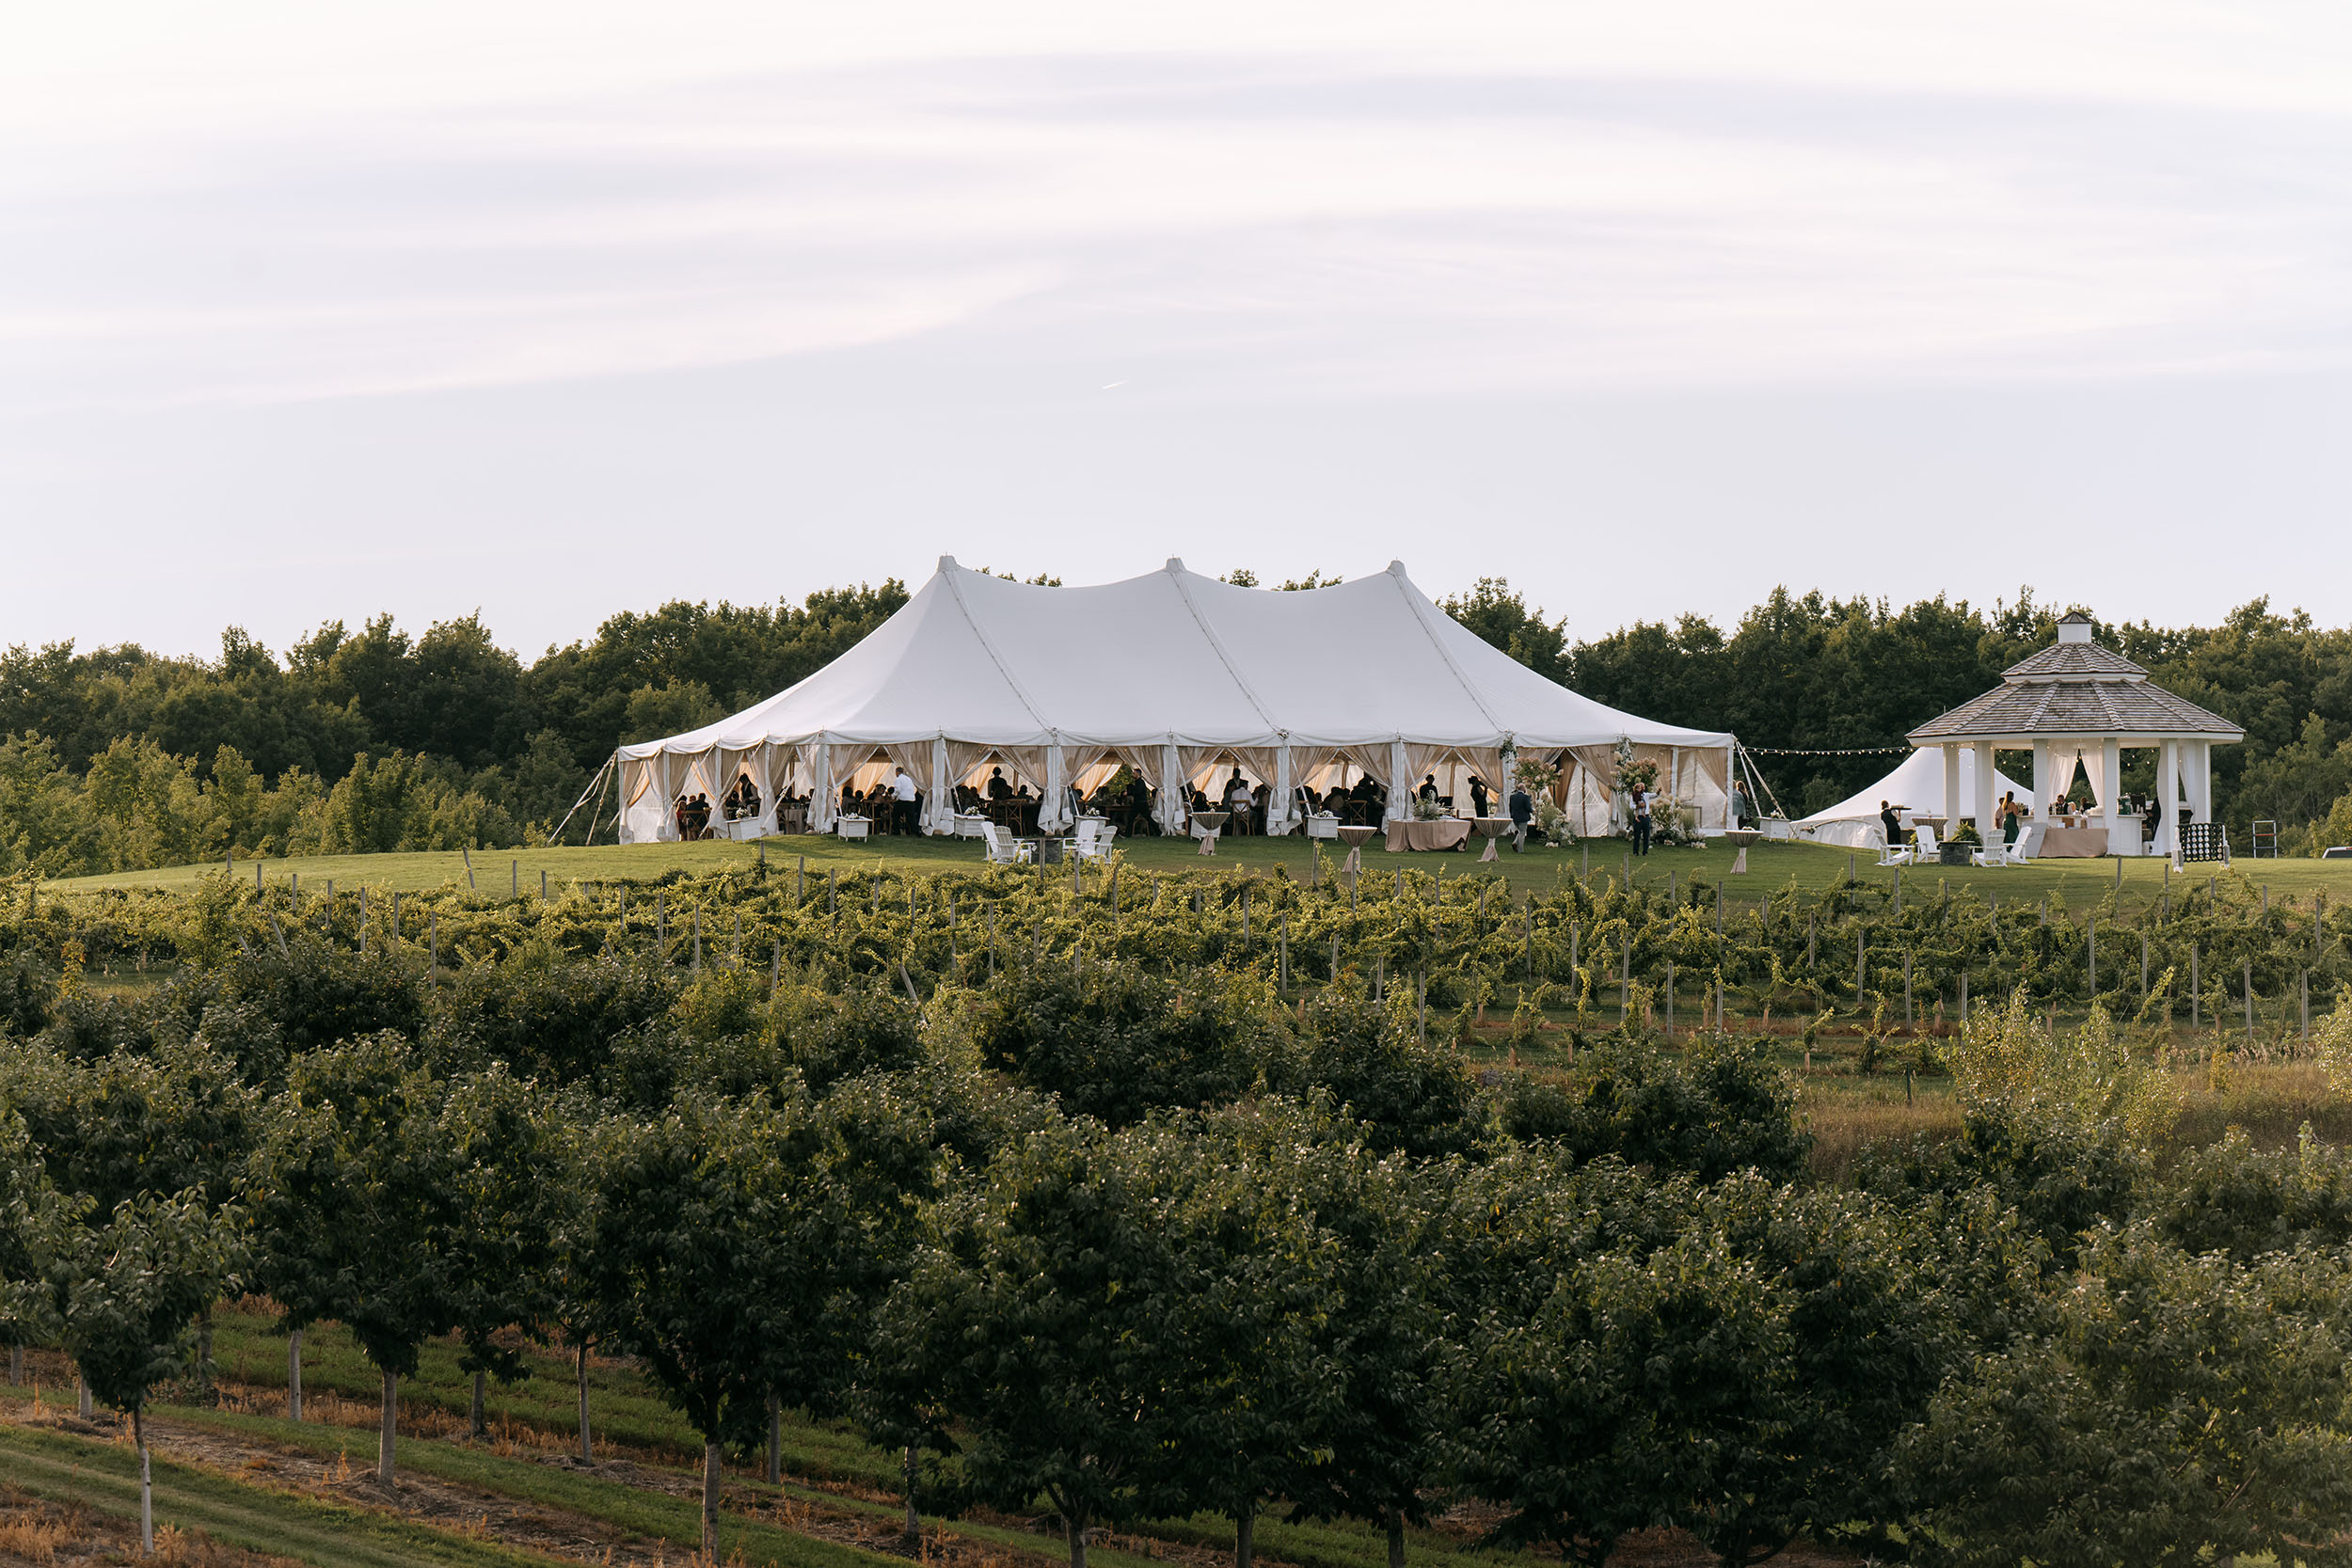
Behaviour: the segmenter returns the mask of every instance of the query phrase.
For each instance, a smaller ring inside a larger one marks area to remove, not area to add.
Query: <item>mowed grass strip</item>
[[[1734,900],[1795,887],[1815,894],[1839,884],[1850,870],[1863,882],[1890,889],[1898,877],[1915,895],[1947,880],[1954,894],[1971,886],[1979,896],[2029,897],[2078,909],[2098,906],[2117,887],[2117,860],[2042,861],[2016,867],[1879,867],[1875,850],[1853,851],[1804,842],[1760,842],[1750,848],[1746,874],[1730,877],[1735,852],[1718,841],[1705,847],[1663,849],[1632,861],[1623,840],[1603,838],[1557,849],[1543,847],[1482,864],[1475,853],[1389,855],[1368,846],[1363,881],[1368,889],[1397,867],[1457,878],[1507,877],[1515,887],[1545,889],[1581,871],[1621,879],[1629,869],[1637,887],[1723,879]],[[704,842],[487,850],[473,853],[471,884],[463,855],[441,851],[271,859],[259,863],[264,881],[281,884],[297,874],[306,892],[333,880],[340,891],[472,890],[486,900],[536,899],[543,871],[552,896],[578,883],[647,882],[675,871],[697,877],[755,870],[763,852],[758,843]],[[848,841],[815,834],[765,840],[768,874],[788,878],[803,862],[813,882],[830,873],[986,871],[985,851],[977,840],[905,837]],[[1222,838],[1215,859],[1201,859],[1190,838],[1120,837],[1116,847],[1133,872],[1153,874],[1285,871],[1295,879],[1334,877],[1343,850],[1296,836]],[[2124,905],[2135,910],[2217,876],[2226,883],[2234,876],[2310,910],[2314,892],[2352,896],[2352,861],[2239,859],[2230,870],[2200,863],[2167,878],[2164,860],[2140,856],[2122,862]],[[72,894],[128,888],[187,892],[224,868],[214,863],[62,879],[41,884],[42,893]],[[1041,866],[1004,875],[1070,882],[1068,866]],[[256,863],[239,862],[235,875],[250,882]],[[1089,885],[1098,885],[1104,873],[1089,866]]]
[[[458,1444],[403,1437],[396,1443],[395,1459],[398,1469],[596,1521],[650,1541],[664,1540],[691,1547],[700,1538],[700,1496],[682,1497],[541,1463],[534,1458],[510,1457]],[[739,1551],[745,1562],[785,1568],[873,1568],[900,1560],[723,1511],[720,1530],[722,1559]],[[373,1433],[280,1418],[167,1405],[156,1414],[191,1426],[260,1439],[277,1447],[325,1456],[350,1454],[358,1468],[373,1463]],[[805,1489],[794,1489],[800,1496],[848,1511],[890,1514],[891,1509]],[[729,1485],[773,1497],[777,1490],[731,1475]],[[1008,1542],[1034,1545],[1034,1540],[1007,1531]],[[683,1479],[699,1479],[682,1467],[675,1472]]]
[[[219,1542],[335,1568],[395,1568],[422,1563],[466,1568],[542,1568],[557,1560],[370,1512],[265,1489],[176,1463],[150,1447],[156,1523],[199,1530]],[[10,1482],[27,1492],[135,1520],[139,1507],[136,1452],[126,1445],[17,1427],[0,1427],[0,1456]]]
[[[475,1448],[403,1438],[399,1461],[435,1477],[592,1516],[640,1532],[644,1522],[618,1516],[598,1499],[623,1490],[616,1482]],[[617,1441],[641,1461],[666,1455],[669,1468],[691,1477],[699,1462],[699,1438],[627,1368],[591,1362],[592,1422],[600,1457]],[[824,1482],[850,1482],[890,1496],[902,1483],[897,1456],[878,1451],[844,1424],[787,1417],[783,1427],[783,1463],[788,1476]],[[1256,1535],[1262,1556],[1307,1568],[1386,1568],[1386,1537],[1354,1521],[1288,1523],[1271,1514],[1259,1520]],[[532,1351],[534,1376],[511,1386],[487,1386],[485,1417],[494,1433],[511,1422],[556,1437],[577,1430],[570,1361],[560,1354]],[[348,1450],[362,1466],[373,1453],[373,1429],[285,1421],[267,1415],[174,1406],[172,1418],[256,1436],[326,1456]],[[215,1315],[215,1356],[224,1375],[249,1387],[283,1387],[286,1340],[265,1315],[226,1308]],[[347,1398],[372,1422],[381,1380],[339,1324],[320,1324],[305,1334],[305,1389],[315,1404],[323,1391]],[[453,1342],[433,1341],[424,1346],[419,1376],[402,1381],[404,1419],[420,1408],[432,1409],[454,1426],[466,1417],[471,1390]],[[1015,1528],[959,1519],[945,1526],[958,1535],[1028,1555],[1059,1560],[1059,1543]],[[1231,1551],[1232,1521],[1202,1516],[1138,1525],[1134,1533]],[[901,1507],[787,1481],[780,1494],[841,1512],[896,1520]],[[1408,1535],[1408,1559],[1416,1563],[1452,1560],[1469,1549],[1441,1534],[1414,1530]],[[1089,1555],[1104,1564],[1145,1563],[1145,1555],[1102,1546]],[[729,1484],[774,1496],[764,1483],[735,1475]],[[565,1441],[544,1451],[570,1450]]]

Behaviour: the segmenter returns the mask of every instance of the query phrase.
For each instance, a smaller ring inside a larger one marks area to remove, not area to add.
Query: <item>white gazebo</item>
[[[1959,800],[1963,748],[1973,749],[1974,820],[1989,843],[1995,804],[1994,757],[1996,750],[2030,750],[2033,758],[2031,812],[2035,820],[2045,820],[2051,804],[2072,787],[2076,766],[2087,767],[2106,836],[2106,854],[2136,855],[2142,851],[2137,825],[2126,826],[2121,804],[2122,752],[2136,747],[2159,751],[2156,796],[2162,804],[2149,853],[2171,855],[2179,848],[2178,807],[2185,802],[2193,822],[2212,821],[2211,747],[2244,740],[2242,728],[2152,683],[2142,668],[2092,641],[2090,618],[2077,610],[2060,619],[2058,642],[2004,672],[2003,685],[1918,727],[1906,737],[1915,748],[1941,748],[1947,802]]]

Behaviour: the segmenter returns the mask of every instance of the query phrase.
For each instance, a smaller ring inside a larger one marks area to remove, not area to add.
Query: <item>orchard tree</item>
[[[1256,1516],[1268,1501],[1287,1497],[1312,1513],[1323,1490],[1343,1484],[1339,1465],[1356,1457],[1361,1416],[1352,1402],[1375,1384],[1412,1380],[1416,1370],[1377,1319],[1415,1318],[1388,1252],[1397,1213],[1384,1199],[1389,1176],[1361,1141],[1362,1129],[1327,1109],[1269,1100],[1210,1114],[1194,1126],[1155,1125],[1121,1135],[1122,1153],[1167,1192],[1149,1205],[1162,1214],[1176,1257],[1164,1331],[1172,1381],[1157,1396],[1184,1438],[1167,1476],[1170,1512],[1210,1507],[1235,1520],[1235,1568],[1250,1568]],[[1375,1418],[1396,1417],[1396,1401],[1380,1402]]]
[[[2352,1305],[2352,1275],[2339,1253],[2274,1253],[2242,1265],[2220,1252],[2190,1257],[2139,1227],[2102,1233],[2085,1249],[2082,1272],[2054,1300],[2055,1328],[1979,1361],[1937,1394],[1931,1416],[1902,1441],[1901,1465],[1918,1504],[1907,1531],[1925,1560],[1989,1568],[2026,1560],[2055,1568],[2268,1560],[2315,1564],[2352,1561],[2352,1395],[2344,1326]]]
[[[933,1389],[961,1433],[964,1485],[972,1497],[1016,1510],[1043,1494],[1064,1521],[1072,1568],[1085,1568],[1089,1528],[1143,1511],[1165,1485],[1167,1462],[1185,1437],[1164,1393],[1181,1373],[1171,1318],[1183,1278],[1167,1211],[1135,1146],[1121,1146],[1097,1122],[1084,1118],[1031,1130],[1013,1139],[981,1174],[940,1200],[934,1232],[881,1313],[874,1355],[896,1385]]]
[[[163,1043],[145,1055],[120,1050],[87,1061],[54,1055],[34,1045],[0,1048],[0,1097],[20,1111],[53,1180],[61,1190],[87,1196],[102,1214],[142,1196],[193,1192],[215,1211],[230,1204],[247,1174],[258,1132],[262,1096],[244,1083],[235,1062],[197,1039]],[[212,1302],[200,1302],[197,1373],[209,1388]]]
[[[173,1197],[149,1194],[121,1201],[103,1226],[71,1225],[58,1228],[46,1268],[64,1340],[94,1398],[129,1415],[139,1459],[141,1550],[153,1553],[153,1531],[150,1454],[143,1417],[154,1386],[187,1372],[198,1358],[196,1314],[219,1295],[235,1288],[241,1218],[234,1209],[215,1209],[199,1190],[191,1189]]]
[[[374,1035],[294,1057],[287,1069],[287,1087],[272,1101],[256,1164],[256,1279],[282,1307],[288,1329],[339,1318],[383,1377],[383,1413],[376,1449],[376,1480],[390,1487],[401,1379],[414,1372],[422,1342],[457,1327],[468,1308],[468,1206],[481,1185],[475,1167],[492,1157],[462,1111],[449,1117],[449,1086],[424,1070],[398,1035]]]
[[[596,1155],[599,1186],[593,1235],[580,1265],[594,1285],[604,1335],[635,1357],[705,1441],[703,1549],[716,1560],[723,1447],[756,1433],[772,1402],[823,1409],[839,1402],[867,1330],[867,1303],[880,1289],[875,1274],[895,1250],[882,1235],[904,1205],[903,1167],[929,1164],[924,1120],[881,1084],[866,1081],[820,1101],[779,1093],[751,1103],[689,1090],[658,1120],[610,1123]]]
[[[49,1179],[23,1119],[14,1110],[0,1106],[0,1335],[9,1346],[11,1386],[21,1382],[24,1348],[53,1339],[58,1326],[46,1270],[46,1260],[60,1249],[62,1234],[90,1208],[88,1198],[60,1194]]]

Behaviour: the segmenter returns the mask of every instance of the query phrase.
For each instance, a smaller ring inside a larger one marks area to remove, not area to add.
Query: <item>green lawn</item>
[[[150,1450],[155,1523],[199,1530],[220,1542],[334,1568],[396,1568],[425,1562],[461,1568],[541,1568],[554,1559],[354,1508],[290,1495],[180,1464],[153,1449]],[[136,1519],[139,1506],[136,1453],[130,1446],[55,1432],[0,1426],[0,1471],[11,1484],[58,1502],[80,1504],[116,1516]]]
[[[539,1463],[528,1452],[510,1458],[469,1445],[403,1436],[396,1456],[403,1469],[571,1512],[650,1537],[691,1540],[699,1518],[691,1500],[642,1491]],[[784,1496],[819,1500],[828,1508],[896,1519],[899,1504],[808,1487],[803,1481],[843,1482],[891,1497],[900,1483],[897,1456],[877,1451],[843,1423],[787,1418],[783,1431]],[[641,1461],[688,1471],[699,1463],[699,1438],[630,1369],[592,1363],[592,1420],[602,1458],[608,1439],[629,1445]],[[1386,1537],[1356,1522],[1289,1524],[1269,1516],[1256,1528],[1260,1553],[1302,1568],[1386,1568]],[[511,1387],[489,1385],[485,1412],[494,1433],[509,1421],[562,1435],[576,1431],[570,1363],[561,1355],[532,1354],[532,1376]],[[373,1426],[346,1426],[169,1405],[158,1414],[325,1455],[349,1451],[356,1466],[373,1461]],[[350,1418],[372,1423],[381,1384],[344,1329],[325,1323],[305,1334],[305,1397],[333,1393],[354,1402]],[[262,1388],[283,1388],[286,1341],[263,1316],[225,1308],[215,1318],[215,1359],[224,1379]],[[729,1515],[723,1533],[732,1551],[739,1529],[746,1560],[795,1568],[851,1568],[875,1557]],[[447,1418],[434,1425],[462,1427],[470,1393],[453,1340],[427,1344],[418,1376],[402,1382],[405,1424],[422,1409]],[[1408,1531],[1408,1562],[1432,1568],[1471,1556],[1525,1568],[1521,1554],[1477,1552],[1436,1531]],[[1232,1521],[1206,1515],[1142,1526],[1137,1534],[1232,1550]],[[949,1527],[959,1533],[1021,1553],[1058,1557],[1059,1543],[1007,1526],[960,1520]],[[1144,1568],[1156,1555],[1104,1546],[1089,1555],[1104,1568]],[[771,1497],[775,1492],[738,1472],[729,1484]]]
[[[2054,899],[2076,907],[2096,904],[2116,886],[2119,863],[2127,902],[2153,900],[2168,886],[2167,863],[2154,859],[2049,862],[2001,869],[1924,867],[1898,870],[1876,867],[1875,855],[1805,844],[1759,844],[1749,851],[1749,872],[1730,883],[1733,896],[1756,896],[1790,884],[1816,890],[1835,886],[1851,870],[1866,882],[1888,886],[1899,875],[1910,890],[1973,887],[1990,896]],[[576,882],[649,881],[675,870],[699,875],[755,864],[763,846],[715,842],[485,851],[471,856],[475,889],[486,895],[536,897],[543,871],[550,894]],[[974,840],[894,838],[851,842],[814,835],[769,839],[763,847],[771,869],[915,871],[984,864],[984,852]],[[297,876],[307,887],[405,891],[468,886],[465,856],[436,852],[267,860],[260,863],[263,878],[279,883]],[[1374,848],[1364,856],[1367,877],[1401,866],[1458,876],[1500,875],[1540,887],[1571,874],[1624,875],[1629,862],[1620,840],[1597,840],[1563,850],[1502,851],[1497,863],[1481,863],[1472,853],[1391,856]],[[1279,865],[1304,880],[1314,859],[1326,876],[1339,863],[1331,847],[1292,837],[1225,839],[1215,860],[1200,858],[1187,839],[1121,840],[1120,851],[1129,866],[1156,873],[1246,869],[1264,873]],[[2231,874],[2306,909],[2314,891],[2352,897],[2352,861],[2239,860]],[[1734,853],[1720,846],[1657,851],[1631,868],[1637,885],[1725,878]],[[67,879],[42,884],[46,891],[70,894],[111,888],[185,888],[222,868],[204,864]],[[2201,866],[2168,880],[2203,882],[2214,871]],[[1038,876],[1068,876],[1062,868],[1040,868]],[[253,863],[239,863],[238,876],[250,877]]]

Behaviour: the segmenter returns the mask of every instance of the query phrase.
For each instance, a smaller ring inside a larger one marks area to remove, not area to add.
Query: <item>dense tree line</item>
[[[1355,1517],[1391,1533],[1467,1498],[1487,1505],[1496,1536],[1597,1564],[1628,1531],[1679,1526],[1730,1564],[1759,1562],[1801,1537],[1851,1543],[1886,1560],[1962,1563],[2352,1560],[2352,1370],[2341,1331],[2352,1304],[2352,1160],[2315,1143],[2273,1155],[2234,1138],[2163,1167],[2146,1045],[2105,1022],[2055,1032],[2025,999],[1982,1010],[1952,1052],[1966,1123],[1957,1141],[1888,1149],[1847,1187],[1811,1179],[1791,1086],[1747,1040],[1596,1027],[1565,1072],[1475,1074],[1424,1019],[1419,994],[1354,967],[1290,992],[1251,965],[1159,966],[1007,934],[988,964],[914,986],[896,960],[866,966],[703,945],[647,944],[555,925],[494,950],[435,920],[431,941],[358,942],[279,907],[237,921],[215,894],[218,958],[131,998],[94,993],[39,913],[0,929],[14,985],[0,1039],[0,1337],[67,1347],[94,1397],[135,1416],[169,1381],[200,1377],[206,1304],[239,1287],[266,1291],[288,1327],[345,1323],[384,1378],[386,1480],[398,1387],[426,1339],[453,1335],[483,1354],[506,1328],[628,1354],[705,1439],[707,1545],[716,1547],[722,1465],[756,1456],[779,1409],[846,1416],[909,1466],[910,1506],[1052,1513],[1082,1568],[1090,1528],[1210,1511],[1232,1518],[1244,1568],[1256,1516]],[[2352,1048],[2349,1011],[2323,1022],[2323,1050]]]
[[[673,733],[717,718],[802,679],[847,649],[907,600],[902,583],[813,593],[799,606],[674,605],[608,619],[591,641],[548,650],[530,665],[499,645],[476,615],[436,625],[413,639],[382,614],[355,632],[332,621],[278,656],[231,626],[215,659],[158,655],[133,644],[78,652],[71,642],[0,653],[0,875],[28,867],[46,875],[205,861],[228,851],[283,854],[514,845],[553,827],[620,738]]]
[[[278,656],[231,626],[215,659],[163,656],[131,645],[78,652],[71,642],[0,653],[0,875],[29,867],[47,875],[203,861],[218,855],[508,846],[551,829],[615,743],[690,728],[784,689],[839,655],[907,600],[903,583],[810,594],[799,606],[672,605],[612,617],[590,641],[549,649],[530,664],[499,646],[477,616],[436,625],[413,639],[383,614],[355,631],[331,622]],[[1989,610],[1939,598],[1903,608],[1777,589],[1727,633],[1702,618],[1633,626],[1581,642],[1497,578],[1443,602],[1455,618],[1516,658],[1597,699],[1663,721],[1737,732],[1751,748],[1779,800],[1794,816],[1843,797],[1892,765],[1890,756],[1783,756],[1777,751],[1893,748],[1913,726],[1995,684],[2000,670],[2053,640],[2056,611],[2026,594]],[[2217,800],[2241,841],[2253,817],[2279,820],[2290,849],[2352,841],[2352,631],[2325,629],[2256,600],[2210,629],[2102,624],[2098,632],[2175,690],[2245,725],[2249,741],[2216,752]],[[1279,586],[1304,590],[1331,580],[1313,574]]]

